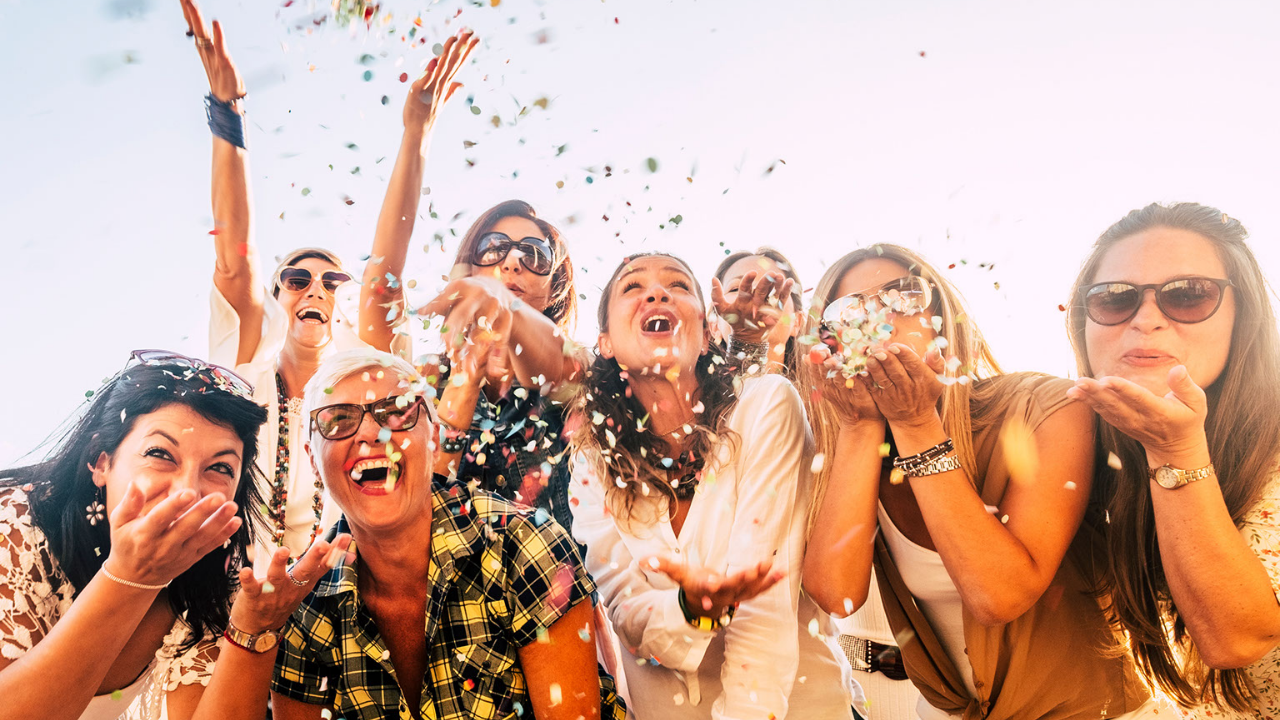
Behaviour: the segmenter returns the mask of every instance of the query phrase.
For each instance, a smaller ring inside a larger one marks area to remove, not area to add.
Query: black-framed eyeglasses
[[[874,300],[883,308],[904,314],[911,314],[922,311],[931,306],[933,299],[933,292],[931,284],[920,276],[910,275],[892,280],[876,288],[860,293],[854,293],[834,299],[824,307],[822,318],[826,323],[849,322],[854,319],[849,316],[855,312],[866,308],[868,301]]]
[[[385,398],[368,404],[347,403],[328,405],[311,411],[312,428],[324,438],[330,440],[340,440],[354,435],[359,428],[365,413],[369,413],[380,427],[393,431],[409,430],[415,427],[425,405],[430,421],[434,422],[433,409],[420,397],[406,401],[403,396]]]
[[[293,292],[300,292],[306,290],[313,282],[314,276],[308,269],[300,267],[287,267],[280,270],[278,281],[281,286]],[[334,294],[338,286],[352,280],[351,276],[343,272],[337,271],[325,271],[319,277],[324,290],[330,294]]]
[[[1083,307],[1089,319],[1098,325],[1113,326],[1128,322],[1138,313],[1147,290],[1154,290],[1156,305],[1168,319],[1183,324],[1194,324],[1210,319],[1220,308],[1226,288],[1234,285],[1230,280],[1203,277],[1187,277],[1156,284],[1137,285],[1124,282],[1103,282],[1084,287],[1082,291]]]
[[[490,232],[480,238],[472,255],[472,263],[477,266],[486,267],[496,265],[504,260],[513,248],[521,252],[520,262],[529,271],[537,275],[544,276],[552,273],[554,253],[550,243],[545,238],[528,237],[515,241],[505,234],[498,232]]]
[[[225,391],[249,400],[253,400],[253,386],[243,378],[227,368],[167,350],[151,349],[133,350],[126,368],[138,364],[153,366],[174,366],[184,368],[212,385],[217,389]]]

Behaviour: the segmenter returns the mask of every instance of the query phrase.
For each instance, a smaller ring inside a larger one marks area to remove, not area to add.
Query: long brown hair
[[[958,458],[966,468],[976,468],[976,462],[972,439],[975,432],[1002,418],[1010,398],[997,396],[997,384],[972,382],[999,376],[1002,371],[981,333],[968,314],[959,291],[920,255],[906,248],[888,244],[877,244],[850,252],[834,262],[826,271],[816,286],[801,336],[814,334],[827,303],[832,300],[842,279],[856,265],[871,258],[894,261],[932,285],[935,297],[929,312],[942,319],[939,335],[948,341],[946,353],[959,361],[958,373],[970,380],[946,385],[939,402],[939,414],[946,432],[953,440]],[[797,379],[819,450],[828,458],[833,458],[839,423],[833,410],[816,392],[827,372],[825,368],[801,361]],[[811,522],[822,502],[830,472],[825,466],[815,477],[815,496],[811,508]]]
[[[480,215],[466,232],[455,256],[454,267],[464,266],[468,275],[471,271],[474,250],[481,237],[490,231],[495,223],[505,218],[514,217],[522,218],[535,224],[550,244],[554,253],[549,302],[543,313],[565,332],[573,328],[577,313],[577,297],[574,280],[574,269],[559,230],[547,221],[538,218],[532,206],[522,200],[514,199],[497,204]]]
[[[798,274],[791,262],[778,250],[769,246],[761,246],[754,251],[738,251],[727,256],[716,269],[713,277],[722,282],[730,268],[740,260],[752,257],[763,257],[773,261],[784,275],[794,281],[790,296],[797,317],[803,313],[803,286]],[[797,341],[794,333],[786,342],[784,353],[784,369],[787,377],[794,378],[797,368]]]
[[[737,403],[738,371],[718,344],[710,343],[707,352],[700,356],[693,371],[697,381],[696,398],[705,407],[685,433],[689,440],[679,458],[672,459],[669,467],[663,461],[670,450],[666,439],[653,432],[649,412],[633,395],[626,379],[627,370],[612,358],[606,358],[598,352],[586,372],[580,393],[573,405],[574,417],[569,424],[578,428],[571,435],[574,452],[582,452],[603,485],[608,511],[624,526],[632,519],[637,505],[650,496],[666,500],[654,508],[656,512],[666,511],[677,497],[666,475],[669,469],[701,470],[719,442],[728,439],[736,452],[737,436],[728,426],[730,415]],[[609,329],[609,301],[618,277],[634,260],[644,257],[668,257],[684,267],[700,302],[705,305],[702,289],[690,267],[682,259],[665,253],[640,253],[623,259],[603,289],[598,310],[598,321],[601,334]],[[656,518],[642,518],[641,522],[656,522]]]
[[[1118,242],[1157,227],[1192,231],[1214,244],[1235,293],[1235,316],[1227,365],[1220,376],[1205,390],[1208,398],[1207,439],[1227,508],[1237,525],[1257,502],[1273,471],[1280,431],[1280,339],[1266,281],[1255,258],[1244,241],[1248,233],[1240,222],[1215,208],[1194,203],[1152,204],[1132,211],[1101,234],[1081,268],[1068,305],[1067,325],[1081,376],[1093,376],[1086,345],[1083,288],[1093,282],[1102,259]],[[1253,711],[1255,694],[1245,670],[1209,670],[1194,646],[1172,601],[1160,559],[1145,453],[1141,444],[1100,420],[1098,458],[1114,452],[1122,467],[1116,471],[1099,462],[1094,483],[1094,498],[1107,513],[1108,566],[1098,580],[1113,619],[1128,636],[1130,648],[1141,670],[1162,690],[1186,707],[1210,701],[1240,711]],[[1173,620],[1171,641],[1163,621],[1166,612]]]

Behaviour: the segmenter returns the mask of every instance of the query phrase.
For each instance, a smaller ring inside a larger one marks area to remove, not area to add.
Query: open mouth
[[[651,334],[664,335],[673,333],[676,326],[675,318],[670,315],[663,312],[657,312],[641,320],[641,331],[646,334]]]
[[[313,307],[308,307],[302,309],[297,312],[296,317],[305,323],[317,325],[327,323],[330,318],[322,311]]]
[[[349,471],[349,478],[366,494],[380,495],[389,493],[395,488],[402,471],[401,467],[386,457],[364,458],[354,464]]]

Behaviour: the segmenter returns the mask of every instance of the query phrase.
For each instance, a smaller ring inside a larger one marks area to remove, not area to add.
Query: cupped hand
[[[759,343],[779,321],[783,313],[782,308],[794,285],[794,281],[778,272],[763,273],[753,270],[744,274],[740,280],[739,288],[732,299],[726,297],[723,287],[718,278],[712,278],[712,303],[716,313],[730,325],[734,337],[746,342]]]
[[[240,527],[243,521],[236,516],[237,506],[218,492],[198,499],[196,491],[188,489],[166,497],[144,513],[146,504],[169,489],[167,485],[156,487],[150,496],[132,481],[110,517],[111,549],[102,566],[117,578],[145,585],[161,585],[171,581],[207,554],[227,541]]]
[[[233,603],[230,616],[232,624],[240,630],[253,634],[282,628],[299,604],[330,569],[352,559],[351,536],[346,533],[339,533],[332,542],[317,538],[312,545],[292,567],[288,566],[289,548],[276,548],[264,579],[256,578],[252,567],[242,568],[239,573],[240,590]]]
[[[874,349],[867,361],[865,374],[858,376],[889,425],[919,425],[937,418],[937,404],[944,387],[938,377],[945,371],[945,363],[937,350],[930,350],[923,359],[908,345],[894,343]]]
[[[228,53],[221,24],[217,20],[213,21],[211,32],[203,17],[198,5],[192,0],[180,0],[183,12],[188,25],[188,32],[194,36],[197,50],[205,69],[212,95],[222,102],[231,102],[245,96],[246,92],[243,80]]]
[[[704,567],[693,565],[665,556],[655,556],[647,561],[649,567],[666,575],[680,585],[685,595],[688,607],[691,611],[704,617],[719,618],[732,608],[766,591],[782,579],[786,574],[780,570],[771,572],[772,560],[767,560],[737,572],[723,576]]]
[[[808,363],[815,366],[814,374],[818,376],[814,389],[817,394],[817,400],[831,408],[840,424],[847,427],[862,422],[885,420],[865,384],[857,379],[846,379],[840,372],[840,363],[826,343],[820,342],[812,345],[802,344],[801,349]]]
[[[405,104],[403,116],[405,128],[428,131],[433,127],[441,108],[463,84],[452,81],[480,40],[471,31],[463,30],[445,40],[440,55],[430,60],[422,75],[412,85]]]
[[[471,349],[486,346],[490,348],[508,342],[513,317],[512,310],[519,299],[497,279],[485,277],[465,277],[451,281],[437,297],[416,311],[419,316],[437,315],[444,318],[444,338],[451,362],[476,365],[482,367],[488,351],[481,356]]]
[[[1086,403],[1106,422],[1143,445],[1149,457],[1174,459],[1207,453],[1205,426],[1208,412],[1206,393],[1189,377],[1185,366],[1179,365],[1170,369],[1167,380],[1171,391],[1162,397],[1131,381],[1117,376],[1105,376],[1097,379],[1081,378],[1067,393],[1068,397]]]

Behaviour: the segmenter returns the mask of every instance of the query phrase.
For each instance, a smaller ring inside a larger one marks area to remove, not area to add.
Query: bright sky
[[[459,77],[466,85],[439,123],[426,180],[438,219],[420,219],[406,277],[420,280],[415,299],[427,300],[471,219],[499,200],[522,197],[565,231],[586,296],[578,336],[592,342],[598,288],[625,252],[670,249],[691,261],[705,282],[724,251],[772,243],[790,256],[810,288],[828,262],[856,246],[884,240],[918,248],[961,285],[974,316],[1007,367],[1068,374],[1073,366],[1058,308],[1092,239],[1130,209],[1155,201],[1204,201],[1244,220],[1270,278],[1280,280],[1280,147],[1275,134],[1280,8],[1268,2],[1160,2],[1012,2],[684,0],[613,0],[384,2],[373,31],[310,22],[330,10],[328,1],[206,0],[206,16],[220,19],[248,86],[257,241],[268,259],[302,245],[330,246],[361,267],[401,133],[402,71],[414,76],[436,43],[465,23],[485,39]],[[0,467],[30,451],[138,347],[205,355],[210,276],[209,137],[201,98],[208,89],[176,0],[98,0],[55,15],[48,4],[0,0],[0,64],[6,71],[0,150],[0,337],[5,338],[0,386],[9,411],[0,415]],[[420,14],[425,45],[400,40]],[[420,251],[443,232],[444,250]]]

